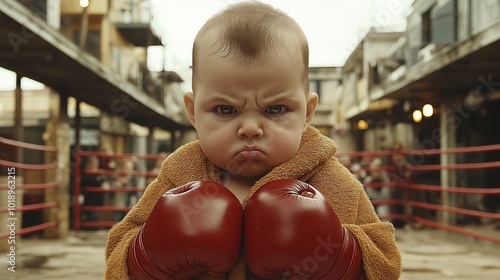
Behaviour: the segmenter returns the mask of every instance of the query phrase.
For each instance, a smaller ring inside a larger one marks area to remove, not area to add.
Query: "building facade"
[[[439,186],[491,188],[500,184],[497,168],[480,168],[466,173],[446,167],[455,164],[478,162],[499,162],[500,155],[497,151],[471,154],[454,154],[442,152],[437,155],[425,155],[427,150],[480,146],[500,143],[500,109],[500,57],[497,52],[500,47],[500,0],[477,1],[463,0],[415,0],[407,20],[407,30],[401,34],[390,34],[371,30],[351,55],[343,68],[343,108],[339,107],[344,121],[348,123],[357,144],[356,150],[389,150],[398,143],[404,148],[420,151],[420,156],[410,157],[410,164],[415,165],[436,164],[442,167],[437,172],[416,178],[414,182]],[[476,209],[479,197],[443,193],[439,200],[442,205]],[[457,224],[457,215],[443,215],[442,222]],[[498,207],[498,196],[489,196],[489,204]],[[382,42],[382,37],[391,37],[390,41]]]
[[[343,99],[344,109],[339,108],[343,113],[343,119],[350,124],[353,133],[365,131],[357,135],[363,138],[358,150],[381,150],[390,148],[393,141],[404,142],[406,148],[444,148],[499,143],[500,139],[496,132],[492,132],[497,115],[500,73],[500,59],[495,50],[500,46],[500,2],[495,0],[479,1],[455,0],[440,0],[428,1],[416,0],[412,6],[412,11],[408,16],[408,25],[405,33],[387,33],[371,30],[348,59],[343,68]],[[428,116],[422,114],[424,104],[431,104],[434,112]],[[381,139],[376,131],[385,126],[384,133],[395,139]],[[367,124],[366,128],[357,126],[360,120]],[[401,134],[411,135],[403,139],[399,139]],[[438,128],[441,137],[435,135]]]
[[[78,162],[74,162],[73,151],[81,149],[111,151],[115,153],[150,153],[173,149],[184,131],[192,129],[182,110],[182,94],[178,85],[181,81],[177,74],[166,69],[154,73],[147,68],[148,49],[153,46],[162,46],[162,41],[155,29],[154,20],[151,15],[151,1],[145,0],[97,1],[49,0],[0,0],[0,33],[1,67],[8,70],[13,78],[14,90],[0,92],[1,107],[0,126],[0,137],[32,143],[57,147],[57,156],[53,158],[44,158],[16,149],[2,149],[2,159],[13,162],[39,164],[56,161],[58,168],[54,174],[37,176],[31,175],[31,171],[19,170],[18,176],[25,184],[57,181],[57,191],[25,191],[23,196],[38,201],[58,201],[58,208],[45,211],[46,216],[57,217],[60,223],[49,235],[64,236],[68,230],[70,205],[73,201],[72,194],[71,172]],[[43,84],[39,90],[27,90],[23,85],[24,78],[29,78]],[[4,167],[0,167],[3,175]]]

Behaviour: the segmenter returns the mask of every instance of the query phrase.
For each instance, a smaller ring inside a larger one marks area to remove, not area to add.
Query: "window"
[[[432,37],[431,17],[431,13],[432,9],[429,9],[429,10],[423,13],[422,16],[422,32],[421,36],[422,40],[422,47],[424,47],[431,43]]]
[[[87,34],[86,42],[85,47],[85,51],[94,56],[95,58],[100,59],[101,54],[100,45],[100,38],[101,34],[100,30],[89,30]],[[78,45],[79,45],[80,37],[80,30],[75,30],[73,34],[73,41]]]
[[[321,80],[310,80],[309,90],[310,92],[314,92],[318,94],[320,101],[321,99]]]

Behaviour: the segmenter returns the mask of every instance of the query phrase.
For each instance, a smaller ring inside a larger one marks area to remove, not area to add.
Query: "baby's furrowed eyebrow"
[[[219,96],[215,96],[205,100],[205,103],[214,104],[225,104],[229,105],[242,107],[245,106],[246,102],[244,99],[238,98],[233,98],[225,95],[221,95]]]
[[[260,104],[256,104],[258,105],[256,106],[263,107],[271,105],[282,105],[292,103],[296,103],[300,101],[298,97],[286,95],[281,97],[279,95],[278,97],[274,96],[273,96],[266,98],[263,99],[263,103],[266,105],[261,106]]]

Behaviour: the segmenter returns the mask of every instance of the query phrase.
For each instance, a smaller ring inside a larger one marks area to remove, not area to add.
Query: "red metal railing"
[[[481,219],[490,220],[490,224],[500,221],[500,212],[490,212],[480,209],[471,209],[464,204],[457,203],[469,196],[500,196],[500,187],[495,185],[486,185],[478,187],[468,186],[463,186],[464,182],[459,180],[458,172],[461,176],[468,172],[481,171],[492,169],[500,171],[500,165],[500,161],[470,162],[465,162],[445,164],[438,164],[434,162],[441,161],[435,158],[433,163],[425,164],[425,160],[416,164],[406,160],[415,157],[421,158],[434,156],[466,154],[481,154],[495,152],[500,152],[500,145],[490,145],[486,146],[442,149],[356,152],[338,154],[339,159],[350,158],[351,162],[359,162],[363,158],[380,158],[384,164],[375,168],[368,166],[355,167],[353,171],[353,165],[348,166],[353,173],[378,171],[387,172],[391,178],[390,182],[364,183],[366,190],[386,187],[391,188],[393,193],[399,191],[399,196],[381,200],[372,200],[373,206],[383,205],[400,206],[403,212],[380,216],[380,218],[395,221],[416,222],[431,227],[449,231],[500,244],[500,233],[481,232],[481,227],[458,225],[456,215],[474,218],[482,223]],[[456,185],[446,185],[441,183],[440,179],[443,172],[450,172],[445,175],[455,178]],[[392,156],[397,156],[405,162],[405,167],[398,166],[391,162]],[[418,182],[427,180],[434,177],[434,182],[429,183]],[[455,215],[452,219],[443,218],[443,215]],[[432,215],[423,215],[422,211],[432,212]],[[494,182],[500,182],[500,172],[498,172],[498,179]],[[447,196],[454,196],[447,200]]]
[[[110,227],[119,221],[108,215],[105,218],[101,217],[97,220],[84,220],[83,217],[90,212],[107,213],[123,213],[127,212],[131,209],[132,205],[122,206],[117,206],[109,205],[113,202],[110,198],[101,205],[87,205],[81,202],[80,197],[85,197],[85,193],[92,193],[106,195],[110,196],[114,194],[116,199],[116,193],[139,193],[145,190],[146,184],[140,186],[128,184],[124,186],[117,187],[113,186],[113,179],[105,179],[110,186],[108,189],[101,186],[82,186],[82,176],[86,175],[117,177],[126,175],[137,178],[142,178],[146,180],[155,178],[158,174],[153,171],[136,171],[138,170],[126,171],[120,170],[119,166],[112,170],[100,168],[96,170],[88,170],[79,165],[74,167],[74,195],[73,199],[74,209],[74,229],[78,231],[83,228],[91,228]],[[132,160],[136,161],[141,160],[148,162],[160,160],[164,159],[165,155],[157,154],[111,154],[103,152],[78,151],[75,156],[77,162],[84,162],[91,157],[96,157],[100,162],[104,160]]]
[[[440,178],[444,173],[452,177],[470,172],[482,172],[486,170],[500,170],[500,161],[495,160],[480,162],[475,162],[464,160],[446,164],[439,164],[442,155],[483,155],[487,153],[500,153],[500,145],[490,145],[486,146],[444,149],[353,152],[349,153],[339,153],[338,157],[350,157],[354,163],[364,157],[381,158],[384,164],[376,167],[362,166],[357,170],[369,173],[376,171],[388,172],[389,182],[369,182],[363,183],[367,189],[391,188],[393,196],[386,198],[372,200],[373,206],[388,205],[391,211],[380,218],[394,222],[416,222],[427,226],[449,231],[500,244],[499,234],[493,234],[457,224],[456,220],[442,218],[442,214],[469,217],[496,222],[500,221],[500,213],[487,211],[483,209],[471,208],[457,203],[457,198],[465,198],[470,196],[495,197],[500,195],[500,188],[497,183],[480,185],[448,184],[441,183]],[[110,204],[94,205],[81,204],[80,198],[83,193],[99,193],[105,195],[142,192],[145,184],[140,186],[131,184],[120,187],[82,186],[81,179],[84,174],[109,177],[130,176],[147,180],[155,178],[157,173],[149,171],[130,171],[112,170],[100,168],[92,171],[83,169],[81,164],[74,166],[74,194],[72,198],[74,207],[74,229],[108,227],[116,223],[116,219],[106,217],[95,220],[81,220],[88,212],[109,213],[125,213],[131,209],[131,205],[115,206]],[[136,159],[149,163],[158,159],[163,159],[164,155],[112,154],[97,152],[78,151],[75,155],[76,162],[82,162],[90,157],[96,157],[101,160]],[[30,164],[0,159],[0,167],[4,169],[13,168],[19,171],[23,170],[43,172],[56,171],[56,163],[38,164]],[[15,209],[4,207],[0,208],[0,215],[12,211],[16,214],[58,208],[58,201],[44,201],[39,203],[16,205]],[[56,153],[58,148],[31,144],[0,138],[0,145],[43,153]],[[37,182],[16,182],[15,191],[34,191],[44,191],[57,189],[57,184],[43,181]],[[44,221],[38,224],[24,228],[17,227],[16,234],[21,235],[41,231],[45,229],[58,226],[58,221]],[[404,164],[396,165],[390,161],[395,156],[405,159]],[[0,185],[0,192],[9,192],[9,183]],[[428,164],[426,160],[412,162],[411,158],[433,158]],[[0,239],[7,238],[10,233],[0,233]],[[430,215],[422,215],[422,210],[433,213]],[[447,204],[444,199],[448,196],[452,196]],[[352,165],[348,165],[353,173]],[[430,183],[428,178],[434,178]]]
[[[30,164],[0,159],[0,167],[7,170],[6,174],[0,174],[6,177],[6,184],[0,184],[0,192],[4,193],[6,201],[8,201],[7,207],[0,207],[0,214],[7,214],[8,220],[15,224],[15,229],[7,232],[0,231],[0,239],[5,239],[14,234],[19,236],[37,232],[58,226],[58,221],[40,221],[36,224],[24,227],[22,226],[21,219],[17,219],[20,212],[24,218],[30,214],[27,212],[42,211],[48,209],[53,209],[58,207],[58,202],[54,201],[46,201],[38,203],[28,204],[24,204],[22,197],[24,191],[32,191],[37,190],[41,191],[58,189],[56,183],[38,182],[23,183],[28,180],[23,178],[24,182],[20,180],[20,174],[28,171],[49,172],[55,172],[57,166],[55,162],[46,164]],[[57,147],[32,144],[8,139],[0,137],[0,146],[3,149],[24,149],[24,151],[28,151],[36,153],[52,153],[54,159],[57,152]]]

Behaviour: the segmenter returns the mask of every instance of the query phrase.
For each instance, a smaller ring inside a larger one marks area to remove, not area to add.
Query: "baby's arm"
[[[373,207],[366,194],[361,190],[359,196],[357,218],[355,224],[346,224],[344,225],[356,238],[361,248],[364,268],[368,279],[378,279],[382,280],[395,279],[399,279],[401,272],[401,256],[395,238],[395,230],[392,224],[388,222],[381,222],[373,211]]]
[[[147,188],[143,196],[122,221],[112,227],[109,232],[105,250],[106,268],[105,279],[127,279],[129,278],[127,270],[127,254],[129,246],[147,219],[155,203],[167,189],[171,188],[171,186],[160,187],[155,179]]]

